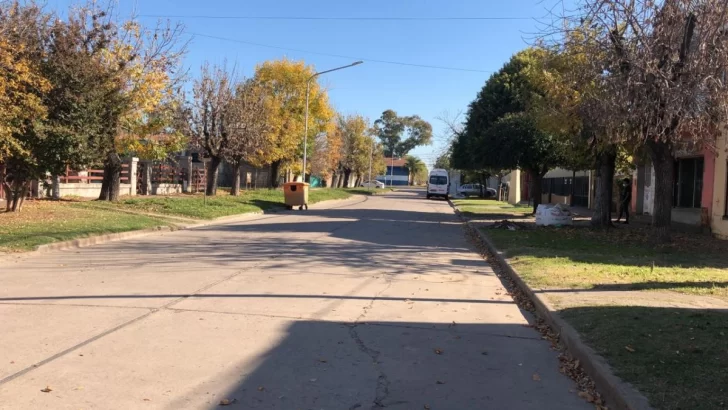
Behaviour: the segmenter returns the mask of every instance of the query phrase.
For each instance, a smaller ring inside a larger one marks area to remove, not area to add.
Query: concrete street
[[[239,221],[169,233],[162,233],[81,249],[20,256],[0,262],[0,409],[214,409],[225,398],[233,409],[593,409],[576,395],[574,382],[559,373],[557,355],[535,330],[526,326],[530,318],[511,299],[489,267],[467,242],[461,224],[446,201],[424,199],[424,191],[401,191],[387,195],[321,204],[306,211],[243,217]]]

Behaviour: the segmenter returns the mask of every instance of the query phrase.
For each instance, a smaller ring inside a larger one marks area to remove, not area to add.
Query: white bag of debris
[[[542,204],[537,207],[536,214],[536,225],[541,226],[556,226],[573,225],[573,216],[568,206],[563,204],[551,205]]]

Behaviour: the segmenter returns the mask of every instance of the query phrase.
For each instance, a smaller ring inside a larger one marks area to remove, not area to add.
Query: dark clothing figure
[[[625,217],[625,224],[629,224],[629,207],[631,202],[632,196],[632,184],[630,178],[626,178],[621,181],[619,193],[620,196],[619,201],[619,215],[616,222],[619,222],[623,214]]]

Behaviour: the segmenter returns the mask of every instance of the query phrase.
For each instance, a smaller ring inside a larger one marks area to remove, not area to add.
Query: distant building
[[[386,167],[387,165],[386,175],[378,175],[375,180],[385,183],[386,186],[407,186],[409,183],[409,171],[406,167],[406,159],[399,159],[385,158]]]

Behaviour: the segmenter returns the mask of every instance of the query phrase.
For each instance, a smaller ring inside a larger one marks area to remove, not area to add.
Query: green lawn
[[[485,229],[499,249],[503,251],[518,273],[534,287],[552,289],[566,288],[573,289],[638,290],[669,290],[689,294],[717,296],[728,299],[728,263],[723,252],[707,247],[698,250],[689,246],[681,247],[678,241],[671,247],[655,247],[647,243],[647,232],[623,230],[614,230],[610,232],[595,231],[588,228],[541,228],[516,231]]]
[[[263,190],[242,191],[240,196],[236,197],[223,194],[205,199],[203,195],[185,195],[138,197],[124,199],[113,205],[100,204],[104,206],[113,206],[121,209],[168,215],[180,216],[198,219],[210,219],[244,213],[263,211],[284,206],[284,199],[282,190]],[[312,189],[309,194],[309,204],[336,199],[346,199],[352,195],[348,190],[336,189]]]
[[[475,217],[487,215],[488,217],[496,219],[498,218],[502,219],[518,217],[526,217],[532,213],[532,207],[528,206],[515,205],[488,199],[453,199],[452,202],[464,215],[471,217]]]
[[[536,227],[531,221],[520,225],[525,228],[514,231],[481,227],[523,279],[532,287],[549,290],[559,298],[558,306],[565,306],[558,312],[584,336],[584,340],[606,358],[620,377],[638,387],[657,409],[720,409],[728,405],[728,311],[681,309],[670,307],[639,307],[636,298],[649,300],[652,291],[669,291],[682,293],[699,299],[706,295],[728,301],[728,242],[717,240],[704,235],[674,234],[673,244],[657,247],[652,244],[649,227],[618,227],[609,231],[595,230],[585,227]],[[505,204],[480,200],[458,200],[455,204],[480,220],[497,221],[503,219],[517,220],[524,217],[523,209]],[[612,291],[644,291],[637,294],[626,294],[616,306],[599,304],[599,290]],[[569,294],[571,290],[583,290],[579,298]]]
[[[76,203],[68,202],[35,201],[26,203],[21,213],[10,213],[0,212],[0,251],[8,252],[30,250],[38,245],[96,235],[136,230],[165,225],[168,224],[160,219],[145,216],[133,215],[100,209],[93,209],[80,206]]]
[[[563,310],[559,313],[580,332],[585,342],[590,345],[611,364],[618,376],[631,383],[647,396],[653,408],[674,410],[685,409],[703,410],[724,409],[728,406],[728,327],[728,315],[724,312],[626,306],[582,307]]]

